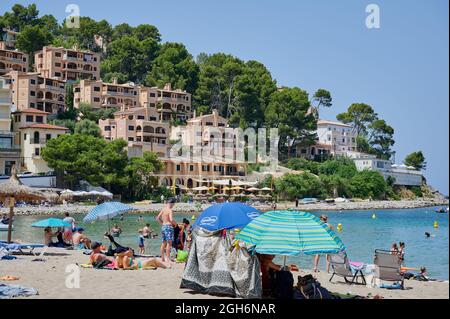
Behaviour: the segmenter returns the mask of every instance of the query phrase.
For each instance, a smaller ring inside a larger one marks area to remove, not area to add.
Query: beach
[[[304,211],[338,211],[361,210],[399,209],[404,209],[439,206],[449,206],[449,199],[440,199],[422,199],[410,200],[388,201],[354,201],[339,203],[329,203],[319,202],[315,203],[301,204],[296,208],[294,202],[282,202],[277,204],[277,209],[294,209]],[[67,212],[71,214],[85,214],[93,208],[93,205],[71,204],[66,205],[42,206],[30,206],[16,207],[13,212],[17,215],[61,215]],[[129,203],[137,209],[136,213],[143,212],[156,212],[161,210],[165,204],[155,203]],[[197,203],[177,203],[174,208],[174,212],[179,213],[195,213],[198,209]],[[264,204],[262,205],[254,205],[254,207],[262,211],[267,211],[272,209],[271,204]],[[0,213],[8,213],[10,209],[4,208],[0,208]],[[202,211],[212,204],[201,204],[201,211]]]
[[[49,248],[44,256],[40,257],[32,256],[18,256],[17,260],[1,261],[0,276],[17,276],[19,280],[9,282],[1,281],[0,282],[20,285],[27,287],[32,287],[38,290],[39,295],[25,298],[76,299],[82,299],[101,298],[105,299],[120,298],[166,299],[178,299],[219,298],[214,296],[199,294],[179,288],[183,272],[184,264],[174,264],[173,269],[141,270],[99,270],[75,267],[88,262],[89,256],[85,255],[80,251]],[[411,280],[405,280],[405,290],[390,290],[378,288],[369,288],[365,286],[344,284],[341,278],[333,279],[333,283],[329,283],[330,274],[323,271],[314,274],[322,286],[335,293],[366,296],[370,294],[372,296],[379,295],[386,299],[449,299],[449,282],[422,282]],[[75,269],[80,271],[80,288],[66,288],[66,277],[71,274],[66,272],[67,265],[74,265]],[[305,275],[311,271],[301,270],[293,273],[296,284],[298,275]],[[31,261],[38,258],[44,261]]]

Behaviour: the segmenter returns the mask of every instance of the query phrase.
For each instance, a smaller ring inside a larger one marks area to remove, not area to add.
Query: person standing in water
[[[321,221],[326,224],[327,227],[331,230],[333,230],[333,226],[332,225],[328,223],[328,217],[325,215],[321,215],[320,218]],[[318,265],[320,260],[320,256],[318,253],[314,258],[314,266],[313,270],[314,272],[318,272]],[[330,255],[326,254],[327,272],[329,273],[330,271],[330,267],[329,256]]]
[[[174,238],[174,229],[177,225],[173,218],[173,208],[175,203],[175,199],[169,199],[167,205],[160,212],[157,216],[156,219],[161,226],[162,243],[160,249],[162,262],[165,262],[167,257],[167,262],[170,262],[170,255]]]

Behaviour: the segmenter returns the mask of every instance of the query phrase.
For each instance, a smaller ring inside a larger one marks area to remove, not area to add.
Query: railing
[[[46,139],[39,139],[33,138],[31,139],[30,140],[30,144],[37,144],[44,145],[46,144],[48,140]]]

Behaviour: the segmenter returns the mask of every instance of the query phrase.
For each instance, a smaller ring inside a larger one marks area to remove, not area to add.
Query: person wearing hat
[[[175,200],[172,198],[168,200],[167,204],[160,212],[157,216],[156,219],[161,226],[161,231],[162,237],[161,235],[162,242],[160,250],[161,256],[161,261],[164,262],[166,261],[170,263],[170,255],[172,247],[172,244],[174,240],[174,229],[177,225],[173,218],[173,208],[175,204]]]
[[[74,233],[72,237],[72,241],[75,249],[91,249],[91,240],[85,235],[84,234],[84,229],[81,227],[77,227],[74,229]]]
[[[102,268],[110,265],[115,268],[115,258],[106,256],[101,250],[102,244],[103,243],[97,242],[93,242],[91,246],[92,251],[90,255],[90,263],[92,264],[94,268]]]

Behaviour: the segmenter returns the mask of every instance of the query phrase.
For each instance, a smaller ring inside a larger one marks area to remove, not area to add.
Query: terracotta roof
[[[65,127],[52,125],[48,124],[33,124],[19,128],[22,129],[31,128],[42,129],[46,129],[63,130],[69,130],[69,129]]]
[[[31,108],[27,108],[29,109],[20,110],[13,112],[13,114],[22,113],[36,114],[47,115],[51,113],[43,111],[42,111],[35,109]]]

